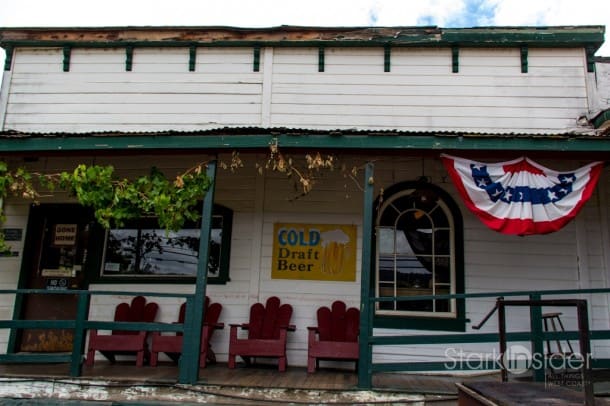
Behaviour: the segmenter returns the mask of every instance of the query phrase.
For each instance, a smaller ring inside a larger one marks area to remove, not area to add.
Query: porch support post
[[[371,306],[370,295],[371,280],[370,275],[372,260],[373,209],[374,191],[374,166],[372,162],[366,163],[364,181],[364,199],[363,212],[362,235],[361,286],[360,321],[359,344],[358,381],[358,387],[364,389],[370,389],[372,386],[372,347],[370,344],[370,338],[373,332],[372,317],[373,315]]]
[[[88,291],[78,291],[77,313],[76,316],[74,333],[73,346],[70,367],[70,376],[75,377],[81,376],[82,372],[83,355],[85,352],[85,343],[86,329],[84,328],[85,322],[88,318],[90,297]]]
[[[538,363],[535,363],[534,360],[545,360],[544,355],[544,344],[542,336],[544,334],[542,326],[542,307],[532,305],[530,308],[530,326],[532,338],[531,339],[533,378],[534,382],[544,382],[545,378],[545,367],[544,365],[536,367]],[[531,301],[541,301],[541,295],[536,293],[528,296]]]
[[[210,186],[204,197],[203,204],[201,221],[199,251],[195,292],[191,302],[193,306],[187,306],[187,313],[185,319],[185,327],[183,348],[186,350],[182,354],[179,365],[179,383],[186,384],[196,384],[199,378],[199,358],[201,343],[202,328],[204,317],[203,311],[206,294],[207,280],[207,267],[209,258],[209,245],[211,228],[215,186],[216,168],[216,162],[213,161],[207,164],[207,175],[210,180]]]

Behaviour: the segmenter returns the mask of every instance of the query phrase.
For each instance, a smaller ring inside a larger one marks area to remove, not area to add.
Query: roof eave
[[[533,47],[585,47],[594,52],[604,43],[605,26],[511,27],[438,28],[434,26],[416,27],[310,27],[282,26],[266,28],[247,28],[218,26],[206,27],[70,27],[66,28],[44,27],[0,28],[0,45],[5,48],[19,46],[55,46],[112,47],[129,45],[146,46],[184,46],[188,45],[215,46],[246,45],[250,44],[274,46],[320,46],[329,45],[352,46],[377,46],[381,44],[396,46],[477,46],[504,47],[525,45]]]

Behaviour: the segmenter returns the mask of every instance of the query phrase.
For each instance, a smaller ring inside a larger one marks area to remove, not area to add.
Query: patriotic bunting
[[[441,158],[455,185],[465,202],[466,206],[490,228],[505,234],[519,235],[546,234],[559,230],[575,217],[584,204],[591,196],[601,173],[603,162],[594,162],[574,171],[558,172],[547,168],[523,157],[511,161],[499,163],[483,163],[441,154]]]

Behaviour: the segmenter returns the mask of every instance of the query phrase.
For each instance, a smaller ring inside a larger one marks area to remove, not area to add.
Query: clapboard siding
[[[600,62],[595,65],[596,72],[595,83],[592,87],[591,102],[591,110],[595,113],[610,108],[610,63],[606,62]]]
[[[23,230],[21,241],[8,241],[7,244],[12,252],[17,252],[19,256],[13,257],[0,257],[0,290],[5,289],[10,290],[16,288],[20,274],[21,264],[23,257],[23,247],[27,225],[27,221],[29,210],[29,206],[25,200],[10,198],[3,203],[3,213],[6,217],[6,221],[2,223],[1,228],[17,228]],[[15,295],[8,294],[0,295],[0,319],[4,320],[8,320],[12,319],[14,307]],[[0,329],[0,348],[5,348],[9,337],[9,331],[6,329]]]
[[[190,130],[212,127],[260,125],[261,111],[262,73],[252,73],[252,49],[230,49],[214,48],[198,49],[195,73],[188,71],[188,48],[147,48],[134,50],[132,72],[125,71],[125,51],[121,49],[76,49],[72,51],[70,72],[62,72],[62,49],[28,50],[17,50],[5,120],[5,128],[21,129],[27,131],[147,131],[179,129]]]
[[[391,49],[391,72],[383,72],[383,53],[381,49],[331,48],[325,51],[325,73],[319,73],[314,70],[317,54],[315,49],[300,54],[295,59],[290,49],[277,49],[274,54],[272,117],[272,125],[320,128],[401,128],[413,130],[448,129],[460,129],[478,131],[524,131],[543,132],[574,127],[574,118],[586,112],[586,91],[581,50],[562,50],[559,56],[544,50],[530,49],[530,74],[521,74],[519,49],[460,49],[460,70],[458,74],[451,73],[451,55],[448,49]]]
[[[579,49],[530,49],[528,57],[529,73],[520,73],[520,53],[518,49],[462,48],[460,52],[458,73],[451,73],[451,51],[447,48],[392,48],[391,72],[383,72],[383,48],[344,48],[330,47],[325,50],[325,72],[318,72],[318,48],[287,48],[263,49],[260,72],[253,72],[253,52],[250,47],[232,48],[198,47],[196,54],[195,72],[188,72],[189,48],[134,48],[132,72],[125,72],[125,49],[72,49],[69,72],[63,72],[63,52],[61,48],[42,49],[16,49],[4,125],[5,129],[51,132],[196,130],[229,126],[274,126],[318,129],[341,128],[417,130],[429,131],[458,130],[489,132],[520,132],[545,133],[569,130],[576,128],[575,119],[588,111],[583,51]],[[263,56],[272,51],[270,59]]]
[[[339,297],[352,307],[360,305],[361,245],[357,246],[357,280],[348,282],[296,281],[271,278],[272,234],[275,222],[353,224],[357,226],[359,245],[362,238],[362,169],[352,180],[340,171],[323,174],[309,195],[295,198],[301,192],[285,174],[256,170],[255,162],[265,163],[265,155],[241,154],[245,167],[234,171],[218,169],[215,201],[234,210],[231,251],[230,282],[225,285],[209,285],[206,292],[213,300],[223,304],[222,322],[239,323],[247,321],[250,304],[276,295],[294,307],[293,322],[298,329],[289,335],[289,365],[306,365],[306,326],[315,325],[315,311],[322,304],[329,305]],[[375,161],[375,193],[396,183],[425,176],[448,192],[460,207],[464,223],[465,286],[467,292],[500,292],[514,290],[574,289],[586,286],[607,286],[607,260],[604,256],[603,232],[609,225],[600,223],[601,211],[609,209],[603,199],[610,199],[608,171],[604,172],[597,192],[577,219],[558,232],[547,235],[522,237],[502,235],[489,230],[463,205],[453,185],[447,182],[446,173],[439,159],[410,156],[349,156],[345,168],[359,167],[369,159]],[[192,165],[209,160],[211,156],[192,153],[183,155],[143,155],[138,159],[128,156],[84,156],[45,158],[28,164],[32,169],[47,172],[72,169],[79,162],[113,164],[119,176],[134,176],[146,173],[153,164],[171,177]],[[375,361],[442,360],[449,359],[445,345],[385,346],[375,348]],[[98,284],[91,285],[90,290],[125,290],[147,292],[193,292],[194,286],[189,284]],[[94,296],[89,317],[96,320],[111,320],[116,303],[130,298],[117,296]],[[479,322],[495,304],[495,298],[469,300],[466,304],[467,334],[477,332],[470,327]],[[7,226],[25,228],[29,206],[25,201],[12,199],[6,202]],[[9,289],[16,287],[22,256],[15,258],[1,258],[0,286]],[[596,297],[589,302],[593,328],[605,328],[608,323],[607,297]],[[508,313],[508,331],[529,330],[528,309],[511,309]],[[163,298],[157,300],[161,305],[160,321],[171,322],[176,319],[180,299]],[[219,360],[226,361],[228,349],[228,327],[215,336],[214,344]],[[490,354],[497,349],[497,343],[450,346],[468,353]],[[9,319],[12,314],[13,298],[7,295],[0,298],[0,313]],[[582,161],[544,161],[545,166],[557,169],[579,167]],[[562,309],[562,319],[569,329],[576,329],[576,316],[573,309]],[[386,335],[431,333],[426,331],[375,329],[375,333]],[[56,194],[44,202],[65,202],[74,200],[65,194]],[[610,345],[594,342],[595,354],[610,353]],[[482,332],[497,332],[497,321],[494,316],[483,328]],[[0,332],[0,346],[6,346],[7,332]],[[230,154],[219,155],[219,161],[230,163]],[[577,241],[577,234],[584,229],[586,240]],[[578,260],[584,251],[587,261]],[[15,248],[22,252],[22,242]],[[295,163],[300,157],[293,153]]]

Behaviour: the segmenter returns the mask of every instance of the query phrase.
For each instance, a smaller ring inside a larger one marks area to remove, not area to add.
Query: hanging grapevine
[[[44,187],[52,191],[58,189],[66,191],[75,197],[79,203],[94,210],[96,220],[106,228],[123,226],[127,220],[148,216],[158,217],[159,226],[168,231],[180,230],[186,221],[196,221],[200,216],[198,204],[209,188],[211,183],[206,173],[204,164],[198,164],[171,180],[166,178],[164,174],[156,168],[152,168],[150,175],[140,177],[134,180],[115,177],[113,166],[79,165],[71,172],[64,172],[53,174],[30,172],[21,167],[11,172],[5,162],[0,162],[0,199],[4,199],[10,195],[32,200],[37,203],[41,196],[35,186]],[[0,250],[5,252],[8,248],[5,243],[3,233],[0,233]],[[4,213],[0,211],[0,223],[4,222]]]

